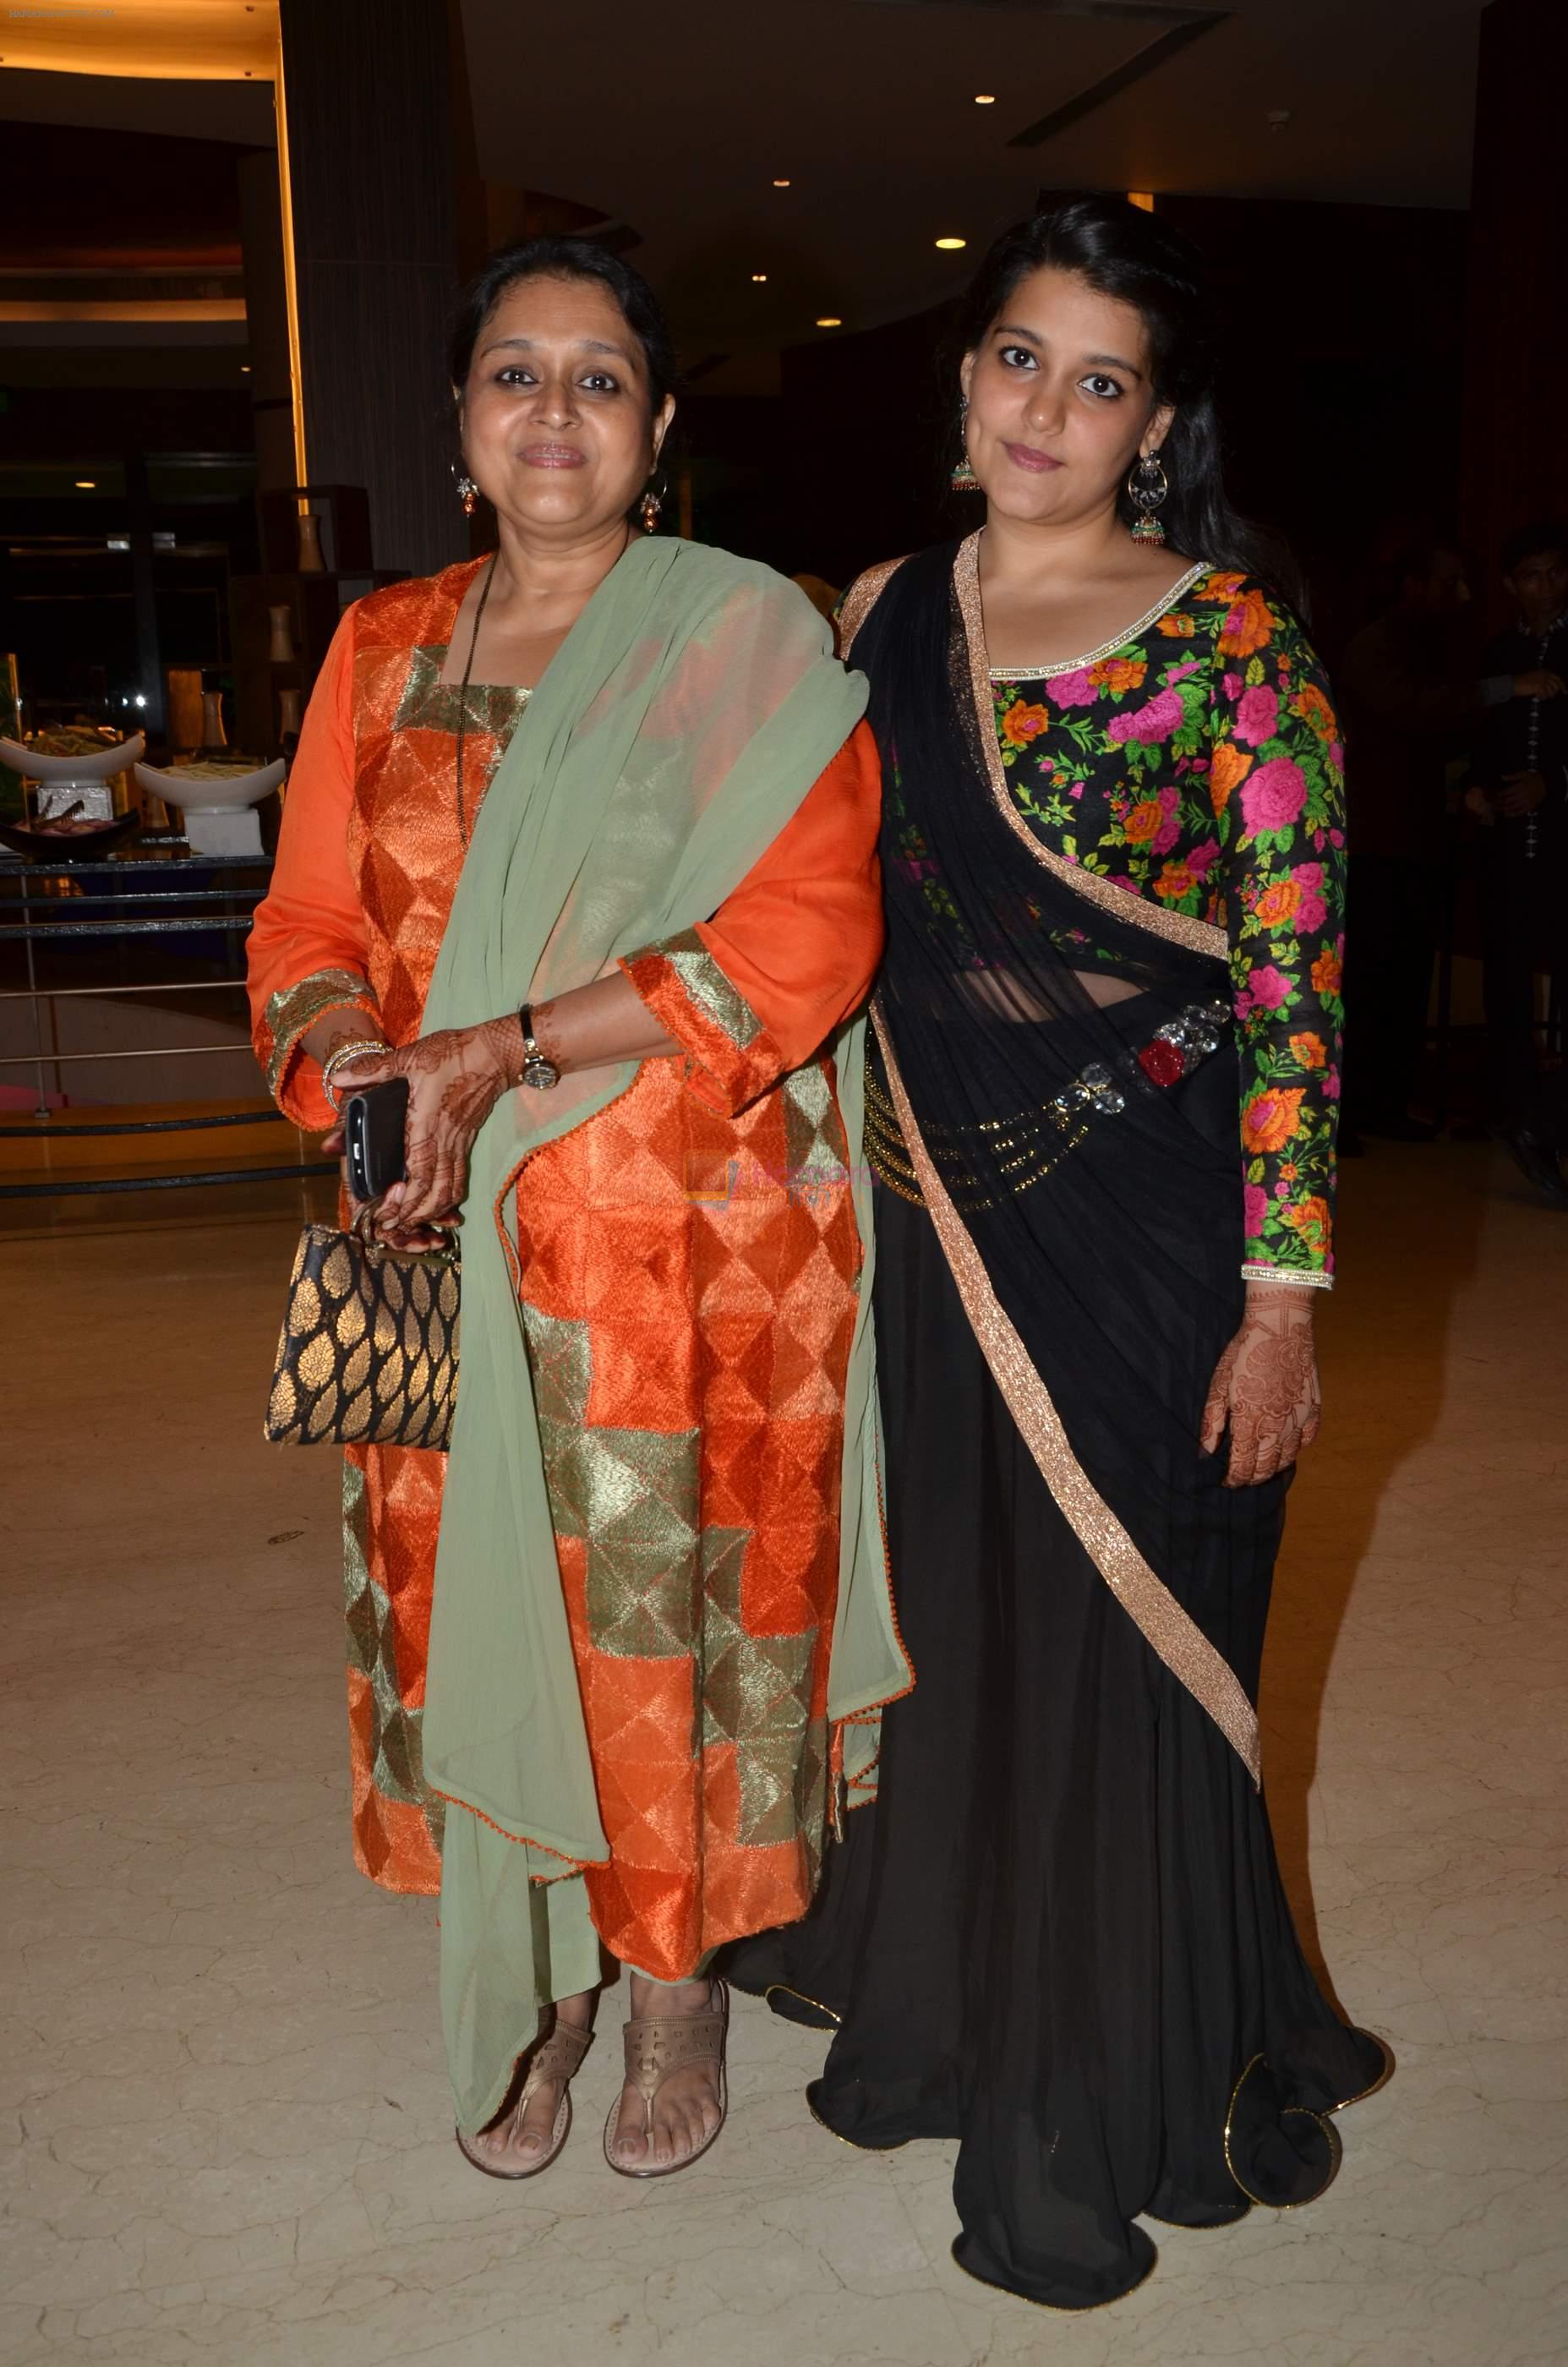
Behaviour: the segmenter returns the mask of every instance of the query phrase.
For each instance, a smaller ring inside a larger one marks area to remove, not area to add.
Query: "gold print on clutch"
[[[293,1380],[286,1370],[276,1376],[269,1403],[267,1423],[269,1436],[285,1439],[293,1432],[297,1415],[297,1394]]]
[[[356,1295],[347,1298],[339,1310],[334,1321],[334,1334],[340,1348],[345,1352],[352,1351],[362,1337],[367,1328],[367,1319],[363,1304]]]
[[[314,1282],[307,1275],[302,1274],[296,1280],[289,1308],[289,1329],[300,1336],[313,1332],[321,1319],[320,1297]]]
[[[357,1238],[324,1226],[310,1226],[302,1236],[291,1279],[265,1424],[265,1436],[274,1443],[340,1442],[446,1448],[450,1433],[458,1363],[458,1276],[453,1263],[369,1256]]]

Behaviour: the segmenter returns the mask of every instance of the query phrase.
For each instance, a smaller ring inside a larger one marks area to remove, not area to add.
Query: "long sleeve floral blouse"
[[[1144,619],[1111,654],[1029,675],[993,669],[996,723],[1009,785],[1022,814],[1053,851],[1173,912],[1197,916],[1227,931],[1242,1076],[1240,1119],[1246,1273],[1325,1286],[1331,1280],[1336,1125],[1340,1087],[1345,862],[1343,750],[1326,679],[1297,618],[1256,580],[1235,572],[1196,571],[1167,606]]]

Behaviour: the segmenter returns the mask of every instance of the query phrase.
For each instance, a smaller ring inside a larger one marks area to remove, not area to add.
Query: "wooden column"
[[[1510,531],[1540,517],[1568,515],[1568,176],[1563,162],[1562,93],[1568,79],[1568,10],[1562,0],[1493,0],[1481,17],[1470,277],[1468,289],[1462,521],[1465,538],[1482,572],[1489,608],[1497,608],[1498,548]]]
[[[362,484],[368,491],[375,566],[423,574],[468,555],[467,526],[452,489],[445,345],[459,277],[453,105],[468,109],[468,91],[455,88],[447,0],[280,0],[308,469],[312,483]]]
[[[296,478],[288,313],[277,161],[274,152],[259,149],[240,157],[237,166],[244,265],[251,401],[255,439],[258,491],[292,488]]]

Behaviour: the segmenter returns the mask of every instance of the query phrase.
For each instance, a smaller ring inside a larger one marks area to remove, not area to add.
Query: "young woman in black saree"
[[[1208,305],[1194,253],[1156,219],[1101,198],[1071,202],[998,241],[974,289],[962,375],[963,481],[987,497],[983,532],[871,572],[846,599],[842,636],[868,679],[886,783],[882,854],[888,932],[867,1082],[867,1148],[880,1176],[874,1283],[890,1565],[916,1689],[885,1714],[875,1799],[852,1813],[808,1921],[742,1944],[732,1975],[791,2017],[837,2028],[811,2109],[853,2146],[957,2136],[955,2259],[976,2277],[1055,2308],[1088,2309],[1130,2292],[1156,2258],[1140,2218],[1207,2228],[1321,2192],[1339,2161],[1332,2112],[1387,2076],[1382,2043],[1339,2021],[1303,1960],[1278,1874],[1260,1787],[1256,1691],[1291,1466],[1317,1429],[1313,1304],[1330,1276],[1344,853],[1338,730],[1317,663],[1221,491]]]

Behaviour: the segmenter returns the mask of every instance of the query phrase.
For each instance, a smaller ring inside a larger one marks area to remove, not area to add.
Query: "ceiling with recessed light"
[[[707,389],[761,387],[768,352],[820,333],[823,320],[860,328],[910,314],[954,292],[988,237],[1026,209],[1040,186],[1087,186],[1443,207],[1467,203],[1479,0],[1230,0],[1226,6],[1155,0],[680,0],[659,11],[631,0],[541,16],[509,0],[461,0],[480,167],[488,179],[568,196],[638,234],[631,254],[662,290],[689,363],[711,362]]]

